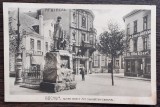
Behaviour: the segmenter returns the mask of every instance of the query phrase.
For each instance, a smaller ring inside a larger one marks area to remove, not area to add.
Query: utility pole
[[[18,84],[22,83],[22,76],[21,78],[22,72],[22,55],[21,57],[22,54],[20,50],[20,33],[19,29],[20,25],[19,16],[19,7],[18,9],[17,22],[17,37],[18,35],[17,42],[17,47],[16,60],[16,74],[15,81],[15,85],[20,85]]]

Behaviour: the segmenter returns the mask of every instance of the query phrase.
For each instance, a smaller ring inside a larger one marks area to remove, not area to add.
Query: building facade
[[[86,72],[88,73],[91,71],[92,65],[92,54],[95,50],[96,31],[93,25],[94,17],[94,16],[93,12],[89,10],[77,9],[41,9],[37,11],[37,15],[42,15],[44,19],[45,20],[43,21],[53,19],[51,20],[56,20],[59,15],[62,18],[61,23],[62,27],[65,32],[65,36],[69,43],[69,50],[73,55],[73,68],[76,72],[78,75],[79,71],[79,68],[83,66],[86,68]]]
[[[108,65],[111,61],[111,58],[110,57],[100,53],[97,49],[93,54],[92,70],[92,73],[109,73],[108,69]],[[114,66],[112,67],[114,67],[114,71],[112,72],[117,73],[118,73],[122,72],[120,73],[124,72],[124,57],[122,56],[120,56],[116,58],[115,59],[113,62]]]
[[[135,76],[135,77],[139,76],[149,78],[151,77],[151,57],[150,53],[151,49],[150,47],[151,33],[151,11],[149,10],[134,10],[123,17],[125,23],[126,35],[127,44],[128,48],[125,53],[125,71],[124,75],[127,76]]]
[[[19,17],[20,25],[20,29],[21,45],[22,58],[23,66],[23,71],[28,70],[32,70],[33,66],[35,69],[35,66],[37,70],[41,70],[44,68],[45,60],[45,55],[50,49],[52,41],[52,36],[54,28],[52,25],[53,21],[48,20],[46,21],[43,20],[43,16],[41,15],[40,14],[38,19],[37,19],[28,15],[24,13],[20,13]],[[10,25],[9,25],[13,32],[16,32],[17,28],[17,18],[16,11],[13,11],[9,13],[9,15],[10,19],[14,19],[15,20],[10,20]],[[11,72],[15,72],[15,57],[16,53],[12,53],[12,55],[10,55],[10,70]],[[10,35],[16,36],[16,34],[12,33]]]

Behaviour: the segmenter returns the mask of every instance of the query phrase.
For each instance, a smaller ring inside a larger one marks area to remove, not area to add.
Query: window
[[[89,39],[91,45],[92,43],[93,45],[93,35],[90,35],[90,41]]]
[[[41,41],[39,40],[37,40],[37,50],[41,50]]]
[[[135,39],[134,42],[134,51],[137,51],[137,39]]]
[[[147,30],[147,26],[148,22],[147,23],[148,16],[144,16],[146,17],[143,17],[143,30]]]
[[[147,48],[147,38],[143,38],[143,50],[146,50]]]
[[[93,28],[93,20],[90,20],[90,28]]]
[[[130,35],[130,24],[128,24],[127,27],[127,33],[126,31],[127,35]]]
[[[86,28],[86,20],[85,16],[82,16],[82,27]]]
[[[116,60],[116,66],[119,66],[119,60]]]
[[[49,30],[49,35],[51,38],[52,35],[51,30]]]
[[[87,40],[85,41],[89,41],[89,37],[90,36],[86,35],[87,36]]]
[[[101,66],[105,66],[105,57],[106,56],[102,55],[101,62]]]
[[[49,12],[49,9],[45,9],[46,12]]]
[[[48,42],[45,43],[46,49],[47,52],[48,50]]]
[[[76,13],[74,11],[73,16],[73,22],[76,22]]]
[[[83,33],[82,34],[82,41],[85,41],[86,36],[85,38],[86,35]]]
[[[86,40],[86,36],[83,32],[82,34],[82,41],[85,41]]]
[[[75,54],[76,51],[75,46],[77,45],[73,44],[73,46],[72,50]]]
[[[137,21],[138,20],[134,21],[134,34],[137,33]]]
[[[75,40],[76,39],[75,34],[74,32],[72,35],[73,38],[71,39]]]
[[[94,66],[97,67],[98,65],[98,55],[94,55]]]
[[[34,50],[34,39],[31,38],[30,41],[30,49],[33,50]]]

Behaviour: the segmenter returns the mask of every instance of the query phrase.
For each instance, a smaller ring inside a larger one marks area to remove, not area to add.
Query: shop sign
[[[38,56],[42,56],[43,54],[43,52],[41,51],[27,50],[26,53],[26,55],[30,54],[28,55]]]

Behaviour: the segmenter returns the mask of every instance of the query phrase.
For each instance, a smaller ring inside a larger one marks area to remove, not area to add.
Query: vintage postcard
[[[156,86],[156,6],[152,5],[131,5],[83,4],[54,4],[32,3],[3,3],[4,31],[4,54],[5,98],[5,102],[62,102],[85,103],[125,104],[136,104],[155,105],[157,101]]]

